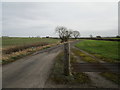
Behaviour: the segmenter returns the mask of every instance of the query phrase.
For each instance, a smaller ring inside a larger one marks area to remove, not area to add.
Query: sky
[[[42,37],[46,36],[50,36],[54,37],[58,36],[55,32],[55,28],[58,26],[64,26],[68,28],[68,29],[77,30],[80,32],[82,38],[83,37],[89,37],[89,35],[97,36],[99,35],[104,37],[107,36],[114,36],[118,35],[118,3],[116,2],[3,2],[2,5],[0,4],[2,7],[2,35],[5,36],[27,37],[30,36],[38,36]]]

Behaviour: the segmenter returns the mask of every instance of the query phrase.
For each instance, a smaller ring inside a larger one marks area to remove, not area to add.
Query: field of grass
[[[85,41],[81,41],[81,42],[76,44],[75,46],[88,52],[94,54],[99,57],[102,58],[114,60],[119,61],[118,48],[120,46],[118,46],[120,43],[120,42],[114,41],[104,41],[90,40],[83,40]]]
[[[60,40],[56,39],[46,38],[27,38],[13,37],[5,37],[3,38],[2,39],[2,48],[7,48],[11,47],[24,45],[28,45],[36,43],[45,42],[50,43],[48,44],[56,43]]]

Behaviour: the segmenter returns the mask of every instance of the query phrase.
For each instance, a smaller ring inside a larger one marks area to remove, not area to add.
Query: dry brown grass
[[[29,48],[33,47],[34,48],[46,45],[48,45],[48,43],[42,42],[40,43],[38,43],[26,45],[19,46],[15,46],[8,48],[3,49],[3,52],[1,53],[6,54],[10,54],[14,52],[18,52],[23,50]]]
[[[1,61],[2,59],[2,64],[6,64],[14,61],[18,59],[31,54],[37,51],[47,48],[57,45],[58,44],[49,44],[51,45],[46,45],[33,48],[32,47],[22,50],[21,50],[17,52],[13,52],[9,54],[5,54],[3,53],[2,57]]]

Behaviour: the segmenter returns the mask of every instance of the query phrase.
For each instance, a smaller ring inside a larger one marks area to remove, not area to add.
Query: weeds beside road
[[[18,59],[31,54],[37,51],[51,47],[56,45],[59,44],[60,39],[59,41],[59,39],[45,38],[28,38],[12,37],[6,37],[2,38],[2,48],[3,46],[2,51],[2,64],[6,64],[14,61]]]
[[[58,45],[56,44],[49,44],[51,45],[40,46],[36,48],[29,48],[21,51],[10,53],[12,54],[6,54],[4,55],[3,53],[2,60],[2,64],[6,64],[11,62],[16,61],[16,60],[26,56],[34,53],[38,51],[52,47]]]

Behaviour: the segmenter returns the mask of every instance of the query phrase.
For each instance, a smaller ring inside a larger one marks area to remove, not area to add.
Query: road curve
[[[57,45],[59,46],[55,46],[51,48],[48,48],[48,49],[37,52],[31,55],[21,59],[9,64],[3,66],[2,69],[2,77],[3,75],[2,82],[2,88],[44,88],[44,85],[47,79],[50,72],[51,67],[52,69],[53,62],[55,58],[61,51],[63,47],[61,46],[63,45]]]

